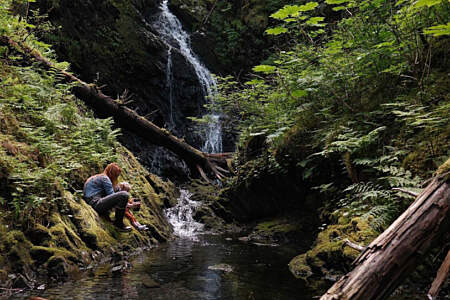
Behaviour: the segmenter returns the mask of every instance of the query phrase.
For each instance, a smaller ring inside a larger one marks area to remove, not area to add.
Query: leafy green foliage
[[[40,220],[60,203],[66,189],[80,189],[86,177],[90,176],[93,170],[99,170],[108,162],[117,160],[115,152],[116,138],[120,130],[112,128],[113,123],[111,119],[95,119],[87,110],[71,93],[72,84],[61,84],[60,75],[53,70],[44,71],[37,66],[24,66],[21,53],[9,49],[2,53],[0,60],[0,141],[0,180],[2,204],[13,211],[17,225]],[[0,6],[0,32],[18,40],[25,40],[50,55],[49,46],[37,41],[29,31],[30,26],[22,19],[8,14],[8,3],[2,2]],[[58,67],[67,68],[68,63],[60,63]]]
[[[424,28],[424,33],[427,34],[434,35],[432,36],[438,37],[436,36],[450,35],[450,21],[449,23],[441,25],[432,26],[425,29]]]
[[[253,135],[264,135],[271,151],[283,167],[296,165],[302,179],[329,196],[329,205],[342,214],[365,217],[375,230],[383,230],[410,202],[412,198],[393,191],[394,187],[416,188],[449,156],[448,143],[450,132],[449,121],[448,40],[439,37],[446,34],[446,25],[442,25],[442,20],[448,20],[450,9],[447,1],[431,1],[400,2],[353,0],[327,0],[326,4],[339,15],[338,21],[330,22],[328,16],[318,15],[316,2],[285,6],[270,16],[281,24],[265,32],[274,35],[286,34],[292,42],[291,49],[274,53],[270,60],[254,68],[255,78],[242,85],[227,78],[220,83],[221,95],[217,104],[230,119],[234,129],[239,132],[241,149]],[[335,175],[323,166],[324,161],[338,161],[341,175]]]

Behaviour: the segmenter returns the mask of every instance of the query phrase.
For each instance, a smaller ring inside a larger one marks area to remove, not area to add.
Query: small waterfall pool
[[[301,281],[295,279],[289,271],[287,265],[289,261],[297,252],[294,247],[265,247],[241,242],[234,237],[229,237],[210,235],[200,235],[197,240],[181,238],[160,246],[138,256],[131,263],[133,267],[128,272],[117,274],[112,274],[108,265],[86,274],[79,281],[72,281],[53,286],[41,292],[35,291],[29,294],[16,297],[24,299],[31,295],[43,297],[49,299],[149,299],[174,300],[251,299],[266,300],[283,299],[289,300],[296,299],[311,299],[321,293],[306,289]]]
[[[240,241],[237,235],[222,236],[202,233],[203,225],[193,220],[192,215],[199,203],[190,199],[191,194],[185,190],[180,190],[181,195],[177,205],[166,210],[166,214],[174,229],[174,234],[179,238],[140,254],[131,261],[132,267],[124,273],[113,274],[108,264],[82,275],[81,279],[52,286],[41,292],[34,291],[16,298],[38,296],[48,299],[153,299],[170,300],[255,299],[281,299],[310,299],[316,294],[304,287],[302,282],[295,279],[289,271],[287,265],[290,259],[298,253],[298,249],[291,246],[274,247],[257,245]]]

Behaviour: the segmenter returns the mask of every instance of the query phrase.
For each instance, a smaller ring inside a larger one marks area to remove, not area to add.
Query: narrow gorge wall
[[[50,21],[58,28],[42,35],[46,40],[54,45],[59,58],[70,62],[72,70],[87,82],[92,82],[101,87],[104,93],[112,96],[121,95],[126,91],[132,100],[126,105],[136,110],[140,115],[145,116],[160,127],[171,127],[172,131],[193,145],[198,147],[203,143],[194,131],[193,123],[185,117],[198,116],[204,111],[202,90],[193,67],[177,49],[171,50],[173,89],[172,93],[176,100],[176,117],[171,121],[170,90],[167,83],[168,50],[169,46],[159,37],[152,24],[159,11],[159,3],[151,0],[115,1],[108,0],[100,1],[71,1],[65,0],[57,1],[39,0],[36,6],[43,13],[47,13]],[[163,175],[183,176],[184,164],[163,150],[157,149],[149,143],[144,143],[132,133],[126,132],[121,139],[148,168],[162,167],[167,169],[161,171]],[[156,155],[149,156],[149,152]],[[173,120],[175,125],[170,125]],[[101,116],[101,112],[96,112]]]

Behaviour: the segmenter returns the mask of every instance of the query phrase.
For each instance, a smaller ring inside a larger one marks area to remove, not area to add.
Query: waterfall
[[[195,239],[196,234],[200,233],[203,229],[203,224],[196,222],[193,218],[193,213],[200,204],[199,202],[193,201],[189,198],[193,195],[189,191],[181,189],[180,194],[177,205],[165,211],[170,224],[172,225],[174,230],[174,234],[180,237]]]
[[[161,12],[158,19],[153,24],[155,30],[159,33],[162,40],[169,45],[169,49],[167,67],[168,74],[170,65],[170,76],[172,76],[171,48],[173,47],[179,50],[180,52],[193,67],[198,78],[201,86],[204,98],[211,98],[213,102],[214,97],[217,92],[215,79],[210,72],[200,61],[191,48],[190,38],[186,31],[183,30],[181,23],[176,16],[171,13],[168,7],[168,0],[164,0],[160,6]],[[212,114],[208,116],[212,122],[206,127],[205,141],[202,150],[206,152],[215,153],[222,152],[222,133],[219,114]],[[167,79],[169,91],[169,97],[173,97],[172,92],[172,78],[167,75]],[[172,105],[173,99],[169,99],[171,107],[171,118],[173,118]]]
[[[168,58],[166,68],[166,77],[167,87],[169,91],[169,105],[170,103],[169,109],[170,109],[169,113],[170,127],[174,127],[175,125],[174,119],[173,104],[173,84],[172,63],[172,57],[171,53],[173,48],[169,46],[168,53]]]

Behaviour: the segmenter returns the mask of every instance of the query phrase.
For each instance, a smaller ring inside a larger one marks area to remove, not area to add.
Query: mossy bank
[[[131,152],[117,142],[117,137],[122,133],[114,127],[112,120],[95,118],[90,110],[71,94],[71,85],[63,82],[53,70],[47,71],[37,63],[33,63],[17,48],[0,45],[0,269],[0,279],[1,285],[23,288],[35,286],[37,280],[66,278],[84,268],[91,268],[97,263],[107,261],[112,255],[124,258],[140,247],[151,247],[171,237],[171,229],[162,211],[165,205],[174,201],[177,195],[173,184],[164,181],[144,169]],[[90,176],[101,172],[109,162],[117,162],[123,170],[119,180],[129,182],[132,187],[131,195],[141,200],[142,208],[134,214],[138,220],[149,227],[149,231],[124,233],[118,232],[113,225],[99,218],[98,214],[81,198],[84,181]],[[54,58],[50,46],[39,41],[25,29],[27,25],[22,18],[10,15],[10,2],[0,3],[0,33],[18,41],[24,41],[36,50],[46,54],[50,59]],[[65,63],[56,63],[57,68],[65,69],[69,65]]]

